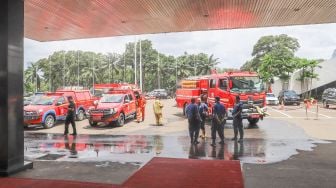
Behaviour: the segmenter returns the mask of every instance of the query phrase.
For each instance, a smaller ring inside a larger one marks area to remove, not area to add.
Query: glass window
[[[131,102],[133,99],[132,95],[130,94],[128,94],[128,97]]]
[[[65,104],[65,98],[64,97],[60,97],[57,101],[57,103],[61,104]]]
[[[234,92],[255,92],[263,91],[264,89],[264,85],[262,81],[259,77],[255,76],[244,76],[240,77],[231,77],[232,85],[231,91]]]
[[[129,99],[128,95],[125,95],[124,99],[124,103],[126,100],[130,100]]]
[[[103,95],[103,96],[100,101],[102,103],[121,103],[123,99],[123,95],[107,94]]]
[[[216,80],[215,79],[211,79],[210,82],[210,88],[215,88],[216,86]]]
[[[228,86],[228,83],[226,78],[224,79],[220,79],[219,82],[219,88],[222,90],[226,91]]]

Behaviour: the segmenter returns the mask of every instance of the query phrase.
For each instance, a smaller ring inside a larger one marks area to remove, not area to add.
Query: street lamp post
[[[137,84],[137,48],[136,50],[137,46],[137,43],[136,38],[135,36],[134,49],[134,83]]]
[[[92,55],[92,78],[93,76],[92,83],[93,81],[92,86],[93,90],[93,94],[95,94],[95,89],[94,82],[95,84],[94,71],[94,52]]]
[[[175,62],[176,67],[175,65],[176,71],[176,86],[177,88],[178,81],[178,77],[177,64],[177,59]]]
[[[51,72],[51,59],[49,55],[49,90],[51,93],[51,77],[52,79]]]
[[[35,70],[35,85],[36,83],[35,94],[38,90],[38,77],[37,79],[38,76],[38,72],[37,74],[38,69],[37,66],[39,65],[36,65]]]
[[[160,89],[160,72],[159,65],[160,67],[160,62],[159,51],[158,54],[157,60],[158,62],[157,67],[158,81],[158,89]]]
[[[63,73],[62,79],[63,81],[63,89],[65,85],[65,51],[63,51],[63,69],[62,67]]]
[[[80,78],[79,74],[80,72],[80,66],[79,55],[79,51],[77,51],[77,66],[78,64],[77,71],[77,85],[79,88],[79,84],[80,80],[79,82]]]
[[[142,74],[142,51],[141,40],[140,38],[139,43],[140,47],[139,45],[140,50],[139,54],[140,58],[140,63],[139,67],[140,71],[139,75],[140,83],[140,88],[141,92],[143,89],[143,85],[142,81],[143,83]]]

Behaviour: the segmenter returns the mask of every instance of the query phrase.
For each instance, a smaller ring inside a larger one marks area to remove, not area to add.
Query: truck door
[[[61,97],[57,99],[56,104],[55,110],[56,114],[56,119],[59,119],[64,120],[66,116],[68,108],[68,104],[66,100],[62,95]]]
[[[129,116],[130,110],[130,101],[128,95],[125,95],[124,98],[124,102],[123,106],[125,107],[123,107],[125,114],[126,117]]]
[[[215,102],[214,101],[214,99],[217,95],[216,89],[217,85],[217,78],[212,78],[214,79],[210,79],[209,82],[209,86],[208,97],[211,103]]]
[[[136,104],[134,95],[130,94],[128,94],[129,99],[130,101],[129,105],[130,109],[129,107],[130,111],[128,112],[132,114],[136,112]]]
[[[224,103],[227,108],[228,108],[229,98],[229,83],[228,78],[220,78],[218,81],[218,91],[217,95],[221,98],[221,102]]]

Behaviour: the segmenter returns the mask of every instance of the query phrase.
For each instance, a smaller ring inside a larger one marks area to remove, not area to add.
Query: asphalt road
[[[50,178],[121,184],[125,180],[134,172],[154,156],[200,159],[240,160],[242,165],[246,187],[317,187],[333,187],[336,183],[335,177],[334,143],[327,144],[326,140],[331,141],[336,140],[334,122],[336,118],[336,109],[326,109],[313,107],[306,111],[304,106],[271,106],[267,108],[270,116],[259,122],[257,126],[251,126],[244,120],[245,134],[245,143],[238,144],[230,140],[233,135],[231,120],[227,122],[224,133],[226,138],[224,147],[210,147],[210,125],[206,126],[207,138],[196,146],[190,146],[188,135],[187,121],[182,115],[182,110],[175,107],[173,100],[163,100],[164,106],[164,126],[156,126],[152,109],[152,101],[148,101],[145,121],[140,123],[130,120],[122,127],[101,126],[94,128],[89,126],[87,120],[76,122],[79,135],[74,139],[71,135],[67,138],[63,137],[64,124],[60,123],[50,129],[44,129],[38,126],[31,126],[25,130],[25,159],[34,161],[35,169],[19,173],[16,177]]]

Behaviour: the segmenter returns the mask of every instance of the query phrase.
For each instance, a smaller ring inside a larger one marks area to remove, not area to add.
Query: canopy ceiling
[[[102,37],[156,33],[176,32],[244,28],[296,25],[307,24],[332,23],[336,22],[336,0],[25,0],[25,37],[40,41],[47,41]]]

